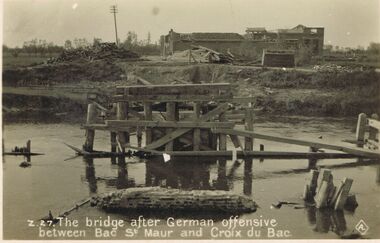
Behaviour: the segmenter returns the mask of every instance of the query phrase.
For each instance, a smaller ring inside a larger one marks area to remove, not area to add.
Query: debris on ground
[[[49,64],[60,62],[72,61],[81,60],[85,60],[89,61],[107,59],[138,59],[141,57],[136,53],[134,52],[122,47],[118,47],[115,43],[101,43],[88,47],[76,49],[72,49],[64,50],[58,57],[49,59],[47,62]]]
[[[198,62],[221,63],[233,63],[234,59],[234,55],[228,51],[225,53],[218,52],[209,48],[202,46],[191,45],[192,49],[188,51],[188,55],[190,55],[189,59],[191,63],[193,61]]]

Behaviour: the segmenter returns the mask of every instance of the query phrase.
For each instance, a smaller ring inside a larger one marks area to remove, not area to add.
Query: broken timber
[[[185,156],[194,157],[206,156],[219,157],[234,157],[283,158],[311,158],[315,159],[332,158],[346,158],[361,157],[380,158],[380,153],[359,148],[351,148],[345,145],[341,145],[310,141],[255,133],[253,125],[254,120],[252,106],[244,110],[231,110],[229,102],[235,102],[232,91],[233,85],[225,83],[189,84],[176,84],[154,85],[140,77],[138,82],[144,85],[124,86],[117,87],[116,95],[112,99],[113,107],[117,107],[115,114],[110,114],[111,119],[99,121],[97,112],[104,111],[103,107],[93,103],[88,108],[87,123],[83,126],[86,130],[86,141],[83,149],[80,153],[87,156],[103,152],[93,150],[95,130],[105,130],[110,132],[111,150],[110,156],[120,154],[125,156],[125,147],[153,155],[161,156],[165,153],[175,157]],[[265,146],[260,146],[260,151],[253,151],[253,144],[255,138],[311,147],[310,152],[295,152],[263,151]],[[235,125],[243,120],[246,130],[234,130]],[[129,136],[137,135],[137,146],[130,144]],[[229,151],[227,145],[229,138],[235,147],[234,151]],[[341,152],[317,152],[321,148],[336,150]],[[145,131],[145,144],[142,144],[142,131]],[[373,126],[377,126],[376,121],[369,120]]]
[[[293,144],[303,146],[314,147],[312,148],[323,149],[321,148],[327,149],[341,151],[346,153],[355,155],[361,157],[380,158],[380,153],[378,152],[370,151],[363,149],[341,145],[332,144],[319,142],[315,141],[310,141],[304,140],[278,136],[268,135],[257,133],[251,131],[247,131],[234,129],[214,129],[213,132],[217,133],[221,133],[241,136],[273,141],[277,142]]]

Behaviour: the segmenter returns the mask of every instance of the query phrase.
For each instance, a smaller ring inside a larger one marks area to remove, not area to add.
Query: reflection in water
[[[210,163],[206,162],[198,161],[194,167],[194,161],[187,161],[183,159],[180,161],[176,160],[172,160],[166,163],[164,161],[156,159],[158,160],[151,160],[146,162],[146,177],[145,181],[147,186],[165,186],[173,188],[190,189],[188,190],[196,189],[200,189],[205,190],[212,189],[212,186],[210,184]]]
[[[180,160],[172,160],[166,163],[161,160],[151,160],[146,162],[146,186],[164,186],[174,188],[178,188],[190,190],[226,190],[224,191],[232,190],[233,184],[234,176],[241,163],[235,161],[227,176],[227,171],[226,167],[227,161],[226,159],[219,159],[217,162],[217,171],[216,180],[211,180],[211,166],[215,165],[216,161],[197,161],[196,166],[192,160],[187,161],[183,158]],[[252,195],[252,183],[253,179],[252,172],[252,159],[247,159],[244,165],[244,184],[243,193],[246,195]]]
[[[227,176],[227,159],[220,159],[217,161],[203,160],[199,160],[195,163],[191,158],[182,158],[177,160],[173,159],[166,163],[160,158],[156,158],[145,162],[145,186],[150,187],[155,186],[159,186],[189,190],[223,190],[227,191],[232,190],[236,172],[241,164],[237,162],[233,164]],[[117,177],[96,177],[93,158],[87,158],[83,160],[86,162],[86,179],[89,184],[90,193],[97,193],[97,180],[104,181],[107,187],[114,187],[117,189],[123,189],[137,186],[134,178],[129,178],[128,165],[125,161],[125,158],[121,157],[117,159]],[[252,193],[252,181],[253,183],[252,167],[253,159],[246,159],[244,163],[244,177],[243,194],[250,196]],[[211,176],[211,168],[217,165],[217,174]],[[211,178],[216,178],[216,180],[211,180]]]
[[[380,166],[377,166],[377,170],[376,181],[377,185],[380,185]]]
[[[225,190],[225,191],[229,190],[229,188],[226,173],[226,161],[225,159],[221,159],[219,160],[218,161],[218,167],[217,178],[216,182],[213,183],[214,188],[218,190]]]
[[[243,193],[248,196],[252,195],[252,183],[253,179],[252,170],[252,165],[253,161],[252,158],[246,158],[244,164],[244,178]]]
[[[83,158],[83,159],[86,164],[86,169],[85,173],[87,182],[89,183],[89,187],[90,195],[95,194],[96,194],[97,190],[97,183],[95,175],[95,169],[93,160],[95,159],[91,158]]]
[[[308,168],[306,168],[310,170],[313,169],[317,169],[316,165],[317,165],[318,160],[314,158],[310,158],[308,161]]]
[[[315,225],[314,231],[321,233],[328,233],[329,231],[333,232],[339,236],[343,236],[347,230],[347,226],[344,214],[344,211],[338,211],[331,209],[317,209],[314,207],[308,207],[307,210],[307,214],[309,222],[311,225]]]

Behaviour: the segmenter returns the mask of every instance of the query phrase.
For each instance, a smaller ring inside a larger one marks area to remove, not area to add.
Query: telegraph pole
[[[116,14],[117,13],[118,13],[117,5],[112,5],[110,8],[110,12],[113,13],[114,17],[115,34],[116,36],[116,45],[119,46],[118,36],[117,29]]]

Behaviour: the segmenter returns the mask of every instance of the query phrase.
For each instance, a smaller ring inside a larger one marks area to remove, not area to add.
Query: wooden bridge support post
[[[253,111],[252,109],[248,109],[246,110],[245,119],[245,129],[249,131],[253,131]],[[245,148],[243,148],[247,151],[252,151],[253,149],[253,138],[251,137],[245,137]]]
[[[219,135],[219,151],[223,151],[227,150],[227,136],[228,135],[221,133]],[[219,115],[219,121],[222,122],[227,121],[225,112],[224,112]]]
[[[176,102],[167,102],[166,107],[166,120],[169,121],[175,121],[176,119],[176,112],[177,106]],[[168,142],[165,146],[165,151],[173,151],[174,143],[173,139],[172,141]],[[172,128],[168,128],[167,130],[166,128],[166,133],[169,133],[173,131],[173,129]]]
[[[367,121],[367,117],[366,114],[362,113],[360,115],[359,113],[357,126],[356,133],[356,138],[359,147],[363,147],[365,138],[365,134]]]
[[[144,102],[144,112],[145,120],[149,121],[152,120],[152,102]],[[152,141],[152,134],[153,132],[151,128],[146,128],[146,132],[145,145],[147,145],[151,143]]]
[[[194,151],[198,151],[200,150],[201,136],[201,132],[200,128],[196,128],[194,129],[193,138],[193,149]],[[194,113],[194,120],[195,120],[199,119],[200,115],[201,104],[199,102],[195,102],[193,107]]]
[[[117,120],[127,120],[128,118],[128,102],[118,102],[117,105],[116,116]],[[125,144],[128,143],[129,143],[129,134],[130,133],[121,131],[117,133],[118,138],[121,145],[121,151],[119,152],[125,153]]]
[[[115,152],[113,153],[117,152],[117,143],[116,136],[116,132],[110,132],[110,136],[111,148],[111,152]]]
[[[379,131],[375,128],[370,126],[369,129],[369,135],[368,139],[371,140],[376,140],[376,137]],[[373,114],[372,113],[371,118],[375,120],[379,120],[379,116],[377,114]]]
[[[86,129],[86,135],[85,133],[86,140],[85,138],[85,143],[83,146],[83,150],[90,152],[93,151],[93,147],[95,134],[95,130],[93,129]],[[92,104],[88,104],[87,115],[86,123],[88,124],[92,124],[95,123],[97,114],[96,105],[91,103]]]
[[[251,158],[246,158],[244,161],[244,178],[243,191],[244,195],[250,196],[251,194],[252,196],[252,188],[253,178],[252,169],[253,159]]]
[[[28,140],[26,144],[26,149],[29,154],[31,151],[31,140]]]

